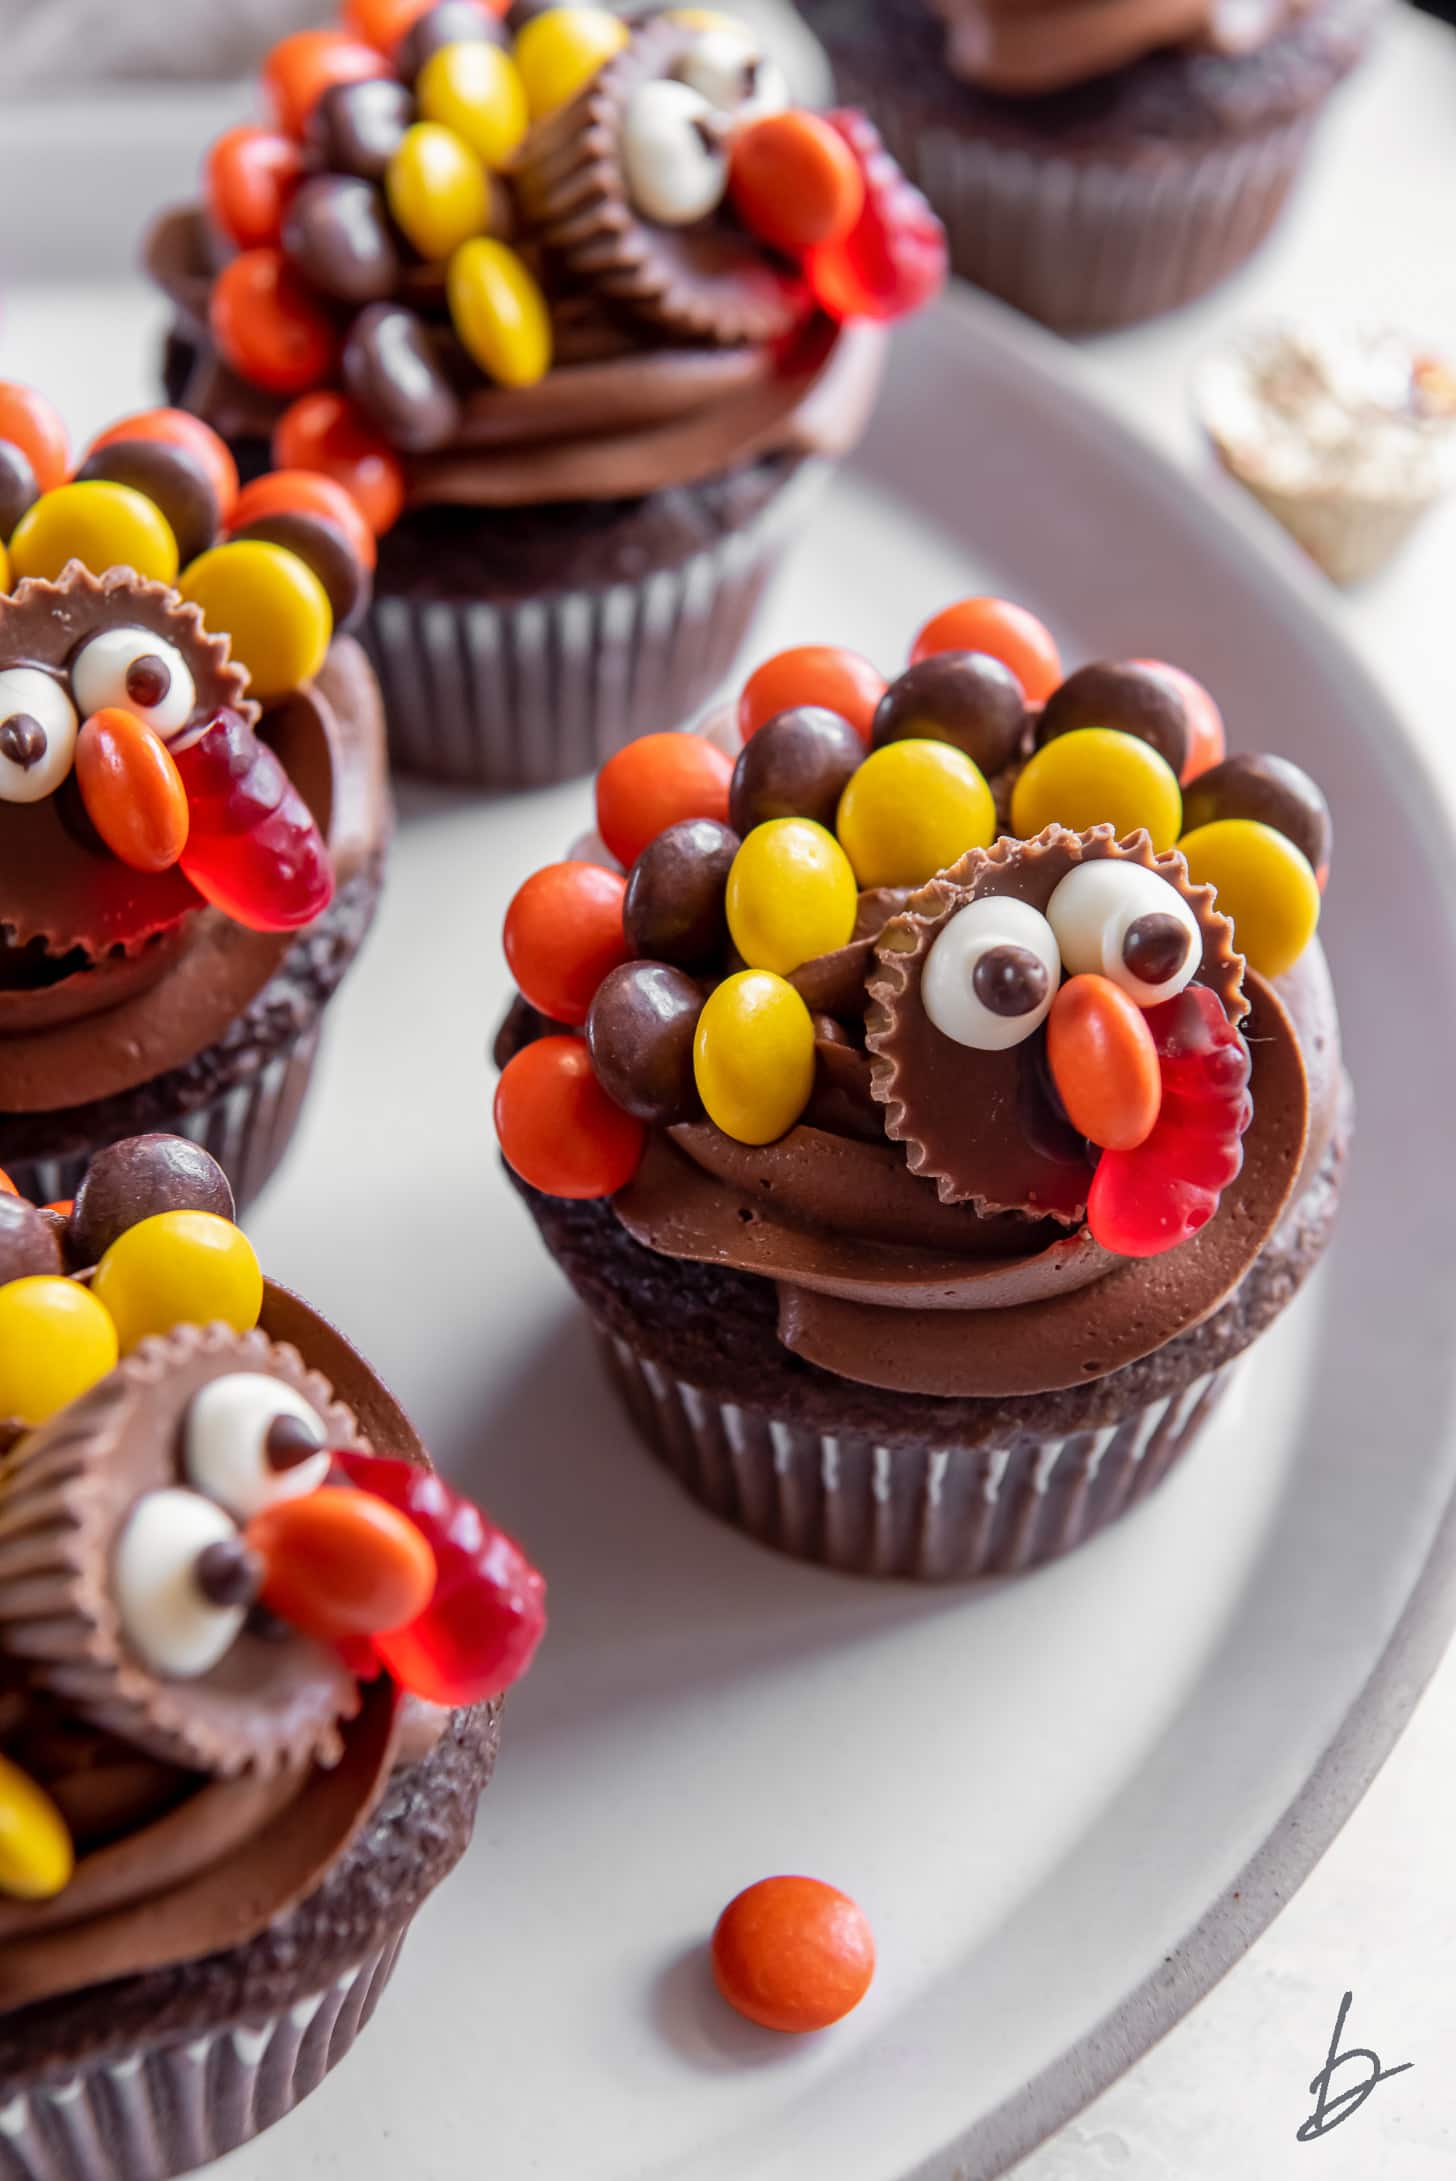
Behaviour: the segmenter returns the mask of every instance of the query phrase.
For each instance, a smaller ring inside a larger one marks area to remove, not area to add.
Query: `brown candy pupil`
[[[204,1599],[218,1607],[249,1607],[256,1601],[262,1586],[262,1570],[256,1555],[240,1539],[220,1540],[206,1547],[199,1555],[194,1565],[194,1581]]]
[[[42,760],[47,750],[47,735],[41,723],[30,714],[21,712],[12,715],[0,723],[0,754],[26,772]]]
[[[1048,987],[1048,975],[1044,963],[1028,949],[1008,944],[989,948],[977,962],[971,979],[976,996],[991,1013],[1010,1018],[1030,1012],[1045,999]]]
[[[1161,985],[1175,975],[1185,962],[1189,947],[1189,933],[1177,917],[1163,912],[1153,912],[1138,918],[1129,927],[1123,941],[1122,956],[1126,968],[1142,982],[1152,986]]]
[[[276,1472],[288,1471],[311,1459],[320,1449],[323,1442],[317,1431],[304,1419],[288,1414],[280,1414],[270,1423],[264,1438],[264,1454],[269,1467]]]
[[[125,686],[128,699],[133,703],[144,708],[153,708],[162,702],[170,691],[172,676],[163,658],[153,654],[143,654],[132,662],[126,671]]]

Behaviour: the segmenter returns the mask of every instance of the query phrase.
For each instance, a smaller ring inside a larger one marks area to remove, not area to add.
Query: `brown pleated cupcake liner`
[[[635,583],[553,593],[517,602],[426,600],[377,595],[361,632],[384,692],[392,759],[399,769],[439,780],[493,789],[541,786],[591,772],[634,736],[688,725],[729,671],[776,565],[828,475],[828,464],[806,461],[756,518],[676,567],[654,570]]]
[[[0,2181],[165,2181],[211,2162],[249,2141],[292,2111],[348,2052],[372,2013],[397,1959],[407,1931],[400,1929],[353,1968],[271,2018],[222,2026],[181,2043],[110,2056],[66,2077],[7,2096],[0,2084]]]
[[[1073,1550],[1150,1493],[1196,1437],[1238,1365],[1229,1364],[1101,1429],[1041,1440],[1028,1436],[999,1447],[886,1445],[858,1435],[828,1435],[719,1398],[675,1378],[620,1337],[596,1329],[607,1369],[650,1448],[691,1495],[720,1518],[779,1551],[853,1574],[945,1581],[1018,1573]]]
[[[40,1204],[72,1199],[95,1153],[124,1134],[160,1129],[185,1136],[202,1145],[227,1172],[240,1211],[256,1199],[284,1156],[295,1129],[313,1071],[321,1028],[317,1019],[259,1068],[202,1104],[171,1114],[160,1103],[131,1118],[113,1101],[98,1111],[95,1138],[77,1143],[74,1129],[68,1129],[66,1149],[51,1156],[19,1157],[6,1156],[3,1126],[0,1130],[0,1163],[22,1195]]]
[[[842,89],[869,110],[898,161],[927,196],[947,228],[954,271],[1058,331],[1086,332],[1126,325],[1169,311],[1214,287],[1251,255],[1272,228],[1287,198],[1316,116],[1310,115],[1204,149],[1178,144],[1132,161],[1028,148],[925,124],[922,116],[897,102],[892,87],[847,76]]]

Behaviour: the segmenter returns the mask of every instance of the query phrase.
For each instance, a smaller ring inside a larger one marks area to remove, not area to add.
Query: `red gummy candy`
[[[848,237],[809,249],[803,261],[808,282],[821,308],[838,320],[862,317],[884,322],[906,315],[932,300],[946,284],[949,250],[943,226],[920,191],[903,174],[871,122],[858,111],[840,110],[825,117],[854,153],[865,179],[865,205]]]
[[[1146,1141],[1133,1151],[1103,1152],[1088,1194],[1088,1226],[1096,1242],[1119,1255],[1138,1258],[1157,1255],[1186,1241],[1214,1216],[1221,1192],[1240,1174],[1243,1160],[1242,1136],[1252,1117],[1249,1049],[1211,989],[1191,984],[1176,998],[1146,1012],[1159,1059],[1162,1099],[1158,1120]]]
[[[496,1696],[525,1672],[546,1628],[545,1582],[517,1545],[431,1470],[396,1458],[344,1452],[334,1458],[353,1484],[389,1502],[418,1526],[435,1552],[439,1576],[430,1606],[406,1628],[372,1640],[379,1659],[404,1689],[430,1702],[451,1706],[474,1704]]]
[[[180,868],[201,895],[237,923],[257,931],[285,931],[309,923],[329,905],[335,885],[328,851],[308,808],[279,759],[237,712],[223,707],[194,735],[170,746],[187,794],[191,826]]]

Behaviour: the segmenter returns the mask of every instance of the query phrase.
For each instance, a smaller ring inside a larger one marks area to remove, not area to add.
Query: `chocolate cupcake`
[[[737,761],[686,734],[621,753],[598,782],[598,824],[616,867],[567,862],[528,879],[507,916],[506,950],[520,993],[498,1039],[497,1134],[539,1231],[593,1315],[607,1368],[652,1449],[706,1506],[768,1544],[846,1571],[939,1579],[1010,1573],[1069,1550],[1146,1494],[1197,1436],[1245,1350],[1288,1303],[1330,1239],[1351,1125],[1331,986],[1315,934],[1330,855],[1329,815],[1317,786],[1287,760],[1226,754],[1220,714],[1202,686],[1161,661],[1098,661],[1065,677],[1046,629],[1002,601],[968,600],[927,624],[908,671],[878,693],[863,661],[810,648],[769,661],[743,691]]]
[[[13,2181],[164,2181],[237,2147],[287,2114],[345,2054],[374,2009],[418,1907],[463,1853],[496,1755],[503,1688],[526,1667],[544,1625],[542,1581],[513,1545],[442,1483],[404,1415],[358,1355],[300,1299],[263,1278],[245,1240],[214,1207],[228,1198],[222,1171],[185,1140],[154,1138],[103,1152],[64,1231],[16,1198],[0,1224],[0,1503],[0,2171]],[[66,1271],[105,1241],[95,1272]]]
[[[1284,206],[1323,106],[1366,47],[1381,0],[1268,0],[1250,9],[1231,0],[1132,0],[1122,6],[1021,5],[1019,0],[800,0],[801,11],[828,46],[842,93],[867,107],[903,166],[924,188],[947,225],[955,270],[1061,332],[1091,331],[1141,320],[1186,302],[1225,278],[1262,242]]]
[[[356,488],[384,536],[364,638],[382,680],[396,764],[438,778],[494,787],[549,782],[593,767],[633,734],[689,719],[729,668],[775,562],[828,466],[857,442],[880,379],[884,323],[930,299],[945,278],[943,231],[860,115],[794,112],[781,70],[746,28],[677,11],[620,21],[597,8],[553,8],[508,32],[471,0],[427,9],[389,54],[312,32],[306,77],[297,40],[277,48],[265,72],[285,129],[230,131],[211,158],[205,205],[165,214],[150,235],[148,265],[176,309],[165,368],[169,397],[215,424],[245,465],[318,466]]]
[[[110,1140],[158,1129],[183,1131],[216,1155],[243,1203],[257,1194],[285,1152],[307,1090],[327,1004],[357,953],[374,915],[392,821],[379,690],[359,645],[341,629],[366,600],[372,540],[348,496],[325,479],[262,477],[240,494],[231,455],[212,431],[181,411],[152,411],[109,428],[70,477],[60,419],[30,390],[0,385],[0,1169],[37,1202],[71,1198],[93,1151]]]

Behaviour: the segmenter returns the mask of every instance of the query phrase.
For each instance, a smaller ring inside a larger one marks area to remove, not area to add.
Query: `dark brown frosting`
[[[954,73],[981,89],[1013,95],[1050,93],[1092,79],[1165,47],[1192,46],[1228,55],[1247,53],[1264,45],[1302,11],[1302,0],[925,0],[947,25],[947,58]]]
[[[675,485],[695,483],[767,454],[837,458],[858,443],[884,371],[885,334],[867,321],[837,326],[816,316],[788,344],[715,348],[640,334],[627,348],[613,342],[607,354],[559,360],[539,384],[520,390],[477,385],[464,400],[459,428],[447,449],[402,457],[409,503],[508,506],[635,498]],[[148,241],[148,270],[170,297],[196,353],[184,400],[228,439],[270,438],[284,405],[239,379],[215,355],[205,317],[212,261],[201,214],[185,207],[163,216]]]
[[[1247,972],[1208,890],[1190,885],[1177,855],[1154,857],[1143,835],[1117,844],[1106,827],[1081,839],[1053,827],[1035,843],[998,842],[907,897],[863,897],[860,925],[884,928],[796,972],[793,980],[816,1012],[816,1090],[804,1119],[777,1142],[758,1148],[734,1142],[704,1119],[652,1133],[638,1176],[612,1200],[627,1233],[652,1250],[774,1280],[779,1294],[779,1337],[793,1353],[841,1377],[895,1390],[940,1397],[1016,1395],[1084,1384],[1149,1354],[1212,1314],[1237,1286],[1279,1223],[1291,1198],[1318,1170],[1331,1140],[1342,1084],[1337,1021],[1327,969],[1316,943],[1275,986]],[[952,1045],[931,1024],[914,996],[929,938],[974,893],[1007,892],[1041,907],[1077,856],[1121,856],[1158,871],[1191,906],[1205,939],[1198,976],[1239,1019],[1250,1050],[1253,1111],[1241,1171],[1205,1228],[1166,1255],[1129,1261],[1102,1251],[1081,1223],[1091,1171],[1084,1144],[1050,1142],[1028,1124],[1028,1045],[992,1055]]]
[[[48,805],[0,806],[0,932],[49,925],[53,954],[81,917],[122,952],[96,951],[60,980],[27,987],[21,980],[32,958],[0,943],[0,1110],[23,1114],[59,1110],[126,1091],[187,1062],[218,1039],[275,974],[298,935],[250,931],[203,905],[181,879],[141,880],[112,858],[95,855],[67,826],[57,796]],[[392,823],[380,696],[364,656],[351,638],[338,638],[316,682],[271,707],[261,724],[328,841],[339,890],[382,856]],[[49,616],[34,616],[24,583],[11,600],[0,600],[0,664],[54,663],[58,654],[42,652]],[[89,632],[81,604],[96,591],[104,624],[165,610],[148,602],[157,586],[85,577],[72,591],[68,614]],[[63,630],[49,639],[64,657],[77,637]],[[18,625],[5,619],[11,605],[24,609]]]
[[[0,1901],[0,2011],[247,1942],[317,1888],[366,1824],[399,1754],[401,1704],[387,1679],[361,1692],[333,1655],[295,1633],[280,1640],[244,1634],[222,1665],[196,1682],[166,1684],[150,1676],[120,1644],[104,1582],[110,1538],[136,1494],[175,1477],[177,1423],[198,1385],[238,1369],[262,1372],[302,1391],[324,1416],[337,1442],[424,1462],[425,1450],[395,1402],[345,1340],[293,1294],[269,1282],[259,1332],[245,1337],[188,1328],[144,1346],[89,1395],[17,1445],[0,1474],[0,1746],[31,1770],[74,1824],[79,1858],[71,1883],[49,1902]]]
[[[1246,1136],[1243,1169],[1206,1228],[1167,1256],[1137,1260],[1108,1258],[1080,1231],[1007,1213],[983,1220],[969,1204],[941,1205],[932,1190],[909,1174],[900,1152],[799,1126],[763,1151],[733,1144],[705,1123],[652,1145],[637,1178],[613,1200],[616,1213],[633,1237],[654,1250],[773,1278],[779,1286],[779,1338],[795,1353],[836,1375],[893,1390],[940,1396],[1020,1394],[1085,1383],[1150,1353],[1212,1313],[1237,1285],[1273,1231],[1307,1163],[1312,1101],[1300,1034],[1278,992],[1250,974],[1251,1011],[1245,1026],[1253,1060],[1254,1119]],[[1289,997],[1309,1009],[1311,1035],[1333,1044],[1327,985],[1312,975]],[[1319,1087],[1318,1130],[1327,1143],[1338,1089],[1338,1062]],[[945,1235],[927,1229],[927,1204],[944,1217]],[[898,1217],[907,1188],[917,1193],[911,1219]]]
[[[402,269],[394,302],[415,314],[413,338],[436,399],[427,417],[396,386],[344,374],[356,398],[361,395],[403,458],[410,503],[502,507],[633,498],[713,477],[765,456],[839,456],[858,440],[876,391],[883,361],[884,333],[867,322],[841,327],[817,310],[800,269],[739,223],[728,204],[688,226],[664,226],[637,213],[624,174],[621,139],[628,101],[646,82],[673,77],[702,32],[676,14],[636,22],[631,37],[576,99],[533,125],[500,183],[492,231],[505,234],[536,276],[552,319],[553,364],[537,385],[514,389],[487,384],[451,330],[442,268],[415,263]],[[190,355],[180,398],[230,440],[270,437],[284,404],[242,380],[219,357],[209,326],[210,289],[226,251],[199,208],[164,213],[147,239],[147,269],[175,306],[178,330]]]

